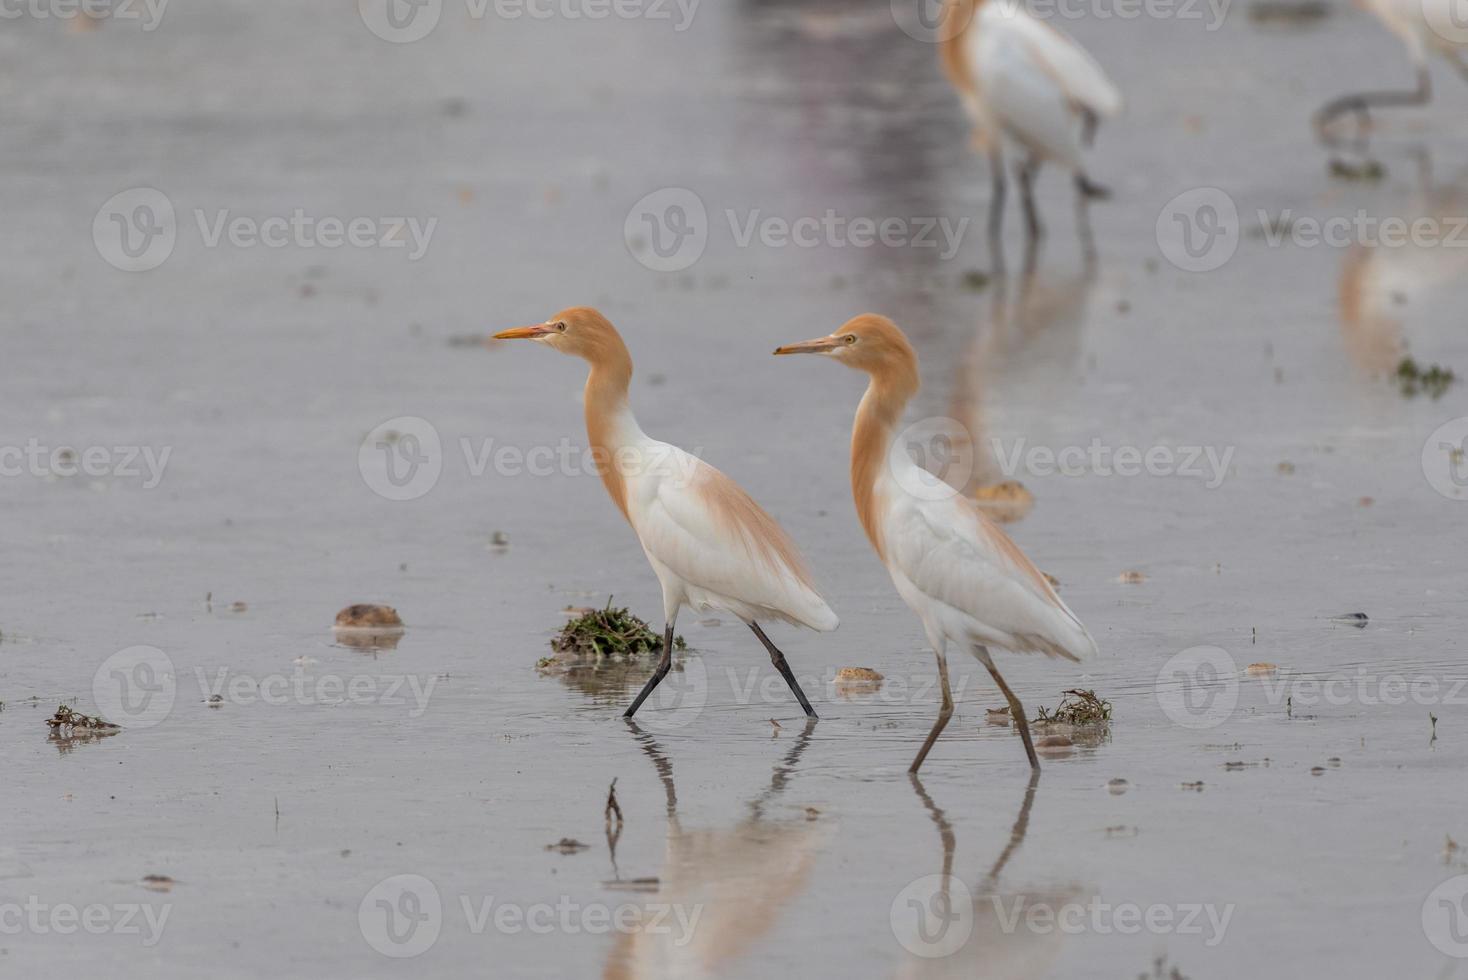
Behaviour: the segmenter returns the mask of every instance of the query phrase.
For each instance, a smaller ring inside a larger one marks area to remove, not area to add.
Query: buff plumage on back
[[[787,572],[808,589],[815,592],[816,588],[809,570],[795,545],[780,525],[732,480],[716,468],[706,464],[699,468],[699,477],[692,487],[723,528],[741,539],[751,554],[772,570]]]

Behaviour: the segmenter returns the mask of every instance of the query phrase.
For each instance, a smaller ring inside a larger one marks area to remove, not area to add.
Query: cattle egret
[[[817,717],[785,659],[760,626],[759,620],[775,619],[821,631],[835,630],[839,620],[817,592],[801,555],[785,532],[752,498],[722,472],[674,446],[652,439],[639,427],[627,400],[634,365],[621,337],[609,321],[593,308],[569,308],[541,324],[495,333],[495,339],[529,339],[588,361],[590,369],[584,392],[585,421],[591,450],[607,490],[637,535],[662,588],[665,614],[664,650],[656,670],[625,714],[630,719],[670,670],[675,620],[684,604],[699,610],[722,610],[742,620],[754,632],[809,717]]]
[[[1032,244],[1042,232],[1033,196],[1033,184],[1041,164],[1049,161],[1070,171],[1082,200],[1107,196],[1107,191],[1088,178],[1081,158],[1082,148],[1091,144],[1100,119],[1114,116],[1123,106],[1120,93],[1092,57],[1074,40],[1029,14],[1018,0],[949,0],[942,23],[940,53],[944,71],[958,92],[973,124],[973,148],[989,158],[993,184],[988,234],[998,250],[1006,190],[1005,169],[1006,149],[1021,156],[1017,170],[1027,231]]]
[[[1441,55],[1468,81],[1468,63],[1465,59],[1468,37],[1453,6],[1455,0],[1357,0],[1358,5],[1372,13],[1403,42],[1417,75],[1417,89],[1408,91],[1385,91],[1348,94],[1334,99],[1318,110],[1314,118],[1316,129],[1323,137],[1327,126],[1340,114],[1353,111],[1357,114],[1358,125],[1363,128],[1368,120],[1370,107],[1426,105],[1432,94],[1428,59],[1431,52]]]
[[[987,668],[1006,699],[1033,768],[1040,768],[1023,707],[996,668],[989,648],[1039,653],[1074,661],[1097,650],[1091,636],[1022,551],[967,498],[957,493],[917,494],[907,489],[932,483],[895,438],[906,404],[920,388],[917,357],[901,330],[885,317],[863,314],[828,336],[778,348],[774,354],[821,354],[867,373],[871,379],[855,416],[851,453],[851,478],[858,519],[905,602],[919,616],[936,657],[942,692],[940,715],[909,770],[916,773],[954,711],[945,650],[950,641],[967,649]]]

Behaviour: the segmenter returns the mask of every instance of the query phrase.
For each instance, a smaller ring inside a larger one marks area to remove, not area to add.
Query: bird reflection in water
[[[1468,229],[1468,172],[1461,173],[1452,181],[1440,184],[1433,182],[1431,159],[1426,149],[1418,147],[1414,154],[1417,158],[1417,189],[1392,212],[1406,229],[1427,228],[1435,238],[1429,241],[1410,231],[1406,241],[1391,248],[1381,242],[1359,242],[1351,247],[1343,260],[1338,289],[1341,334],[1347,354],[1366,376],[1378,379],[1395,371],[1408,350],[1403,331],[1402,310],[1424,305],[1446,285],[1463,281],[1468,271]]]
[[[772,930],[787,905],[806,890],[827,829],[809,814],[794,819],[771,817],[766,811],[785,790],[811,740],[815,723],[809,720],[791,748],[774,767],[769,784],[747,804],[747,815],[734,826],[722,829],[693,829],[682,826],[671,763],[654,738],[629,720],[627,725],[654,766],[665,791],[668,830],[663,865],[656,878],[617,879],[606,883],[609,888],[650,892],[649,902],[683,909],[685,915],[698,914],[696,926],[685,935],[676,930],[641,930],[620,934],[609,955],[602,975],[608,980],[700,977],[718,974]]]
[[[902,979],[983,977],[987,980],[1017,980],[1047,976],[1060,952],[1064,933],[1057,928],[1035,929],[1027,927],[1028,911],[1056,912],[1077,900],[1077,888],[1018,889],[1002,885],[1003,870],[1024,842],[1039,783],[1038,770],[1031,775],[1009,838],[982,880],[971,890],[952,876],[957,834],[945,813],[933,800],[916,773],[909,775],[914,789],[938,830],[942,857],[941,889],[930,898],[930,910],[913,910],[914,914],[943,916],[960,930],[945,937],[955,948],[944,947],[940,956],[916,943],[906,944],[908,953],[896,973]],[[968,908],[954,908],[954,901],[968,902]]]

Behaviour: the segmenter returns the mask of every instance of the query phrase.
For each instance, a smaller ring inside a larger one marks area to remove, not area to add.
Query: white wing
[[[839,620],[816,591],[799,552],[780,526],[747,494],[720,471],[675,447],[660,443],[643,450],[650,463],[645,472],[629,480],[629,517],[650,559],[677,577],[690,604],[724,609],[747,620],[774,618],[824,631],[835,629]]]
[[[1122,102],[1119,92],[1092,57],[1072,39],[1033,17],[1009,0],[995,0],[983,6],[966,42],[970,63],[974,68],[981,96],[1009,134],[1038,153],[1072,169],[1080,168],[1077,114],[1084,109],[1106,118],[1119,112]]]
[[[927,607],[914,610],[952,639],[996,645],[1017,652],[1035,651],[1074,660],[1096,653],[1095,642],[1021,550],[967,499],[957,495],[940,500],[924,500],[901,492],[894,494],[884,522],[885,557],[890,571]]]

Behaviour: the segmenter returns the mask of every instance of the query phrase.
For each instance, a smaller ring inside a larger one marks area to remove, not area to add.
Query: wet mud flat
[[[6,513],[0,595],[0,722],[8,820],[0,851],[0,904],[26,924],[0,941],[15,974],[394,976],[405,970],[526,976],[971,975],[980,968],[1015,976],[1457,975],[1433,898],[1462,873],[1464,761],[1461,507],[1423,473],[1422,448],[1437,426],[1468,413],[1462,384],[1408,397],[1392,379],[1403,343],[1422,367],[1468,368],[1451,254],[1273,244],[1263,232],[1307,216],[1455,214],[1468,136],[1450,78],[1427,110],[1378,120],[1379,180],[1341,180],[1307,130],[1311,110],[1352,85],[1399,82],[1392,37],[1344,7],[1288,30],[1229,15],[1214,32],[1180,19],[1066,21],[1129,95],[1129,112],[1101,133],[1092,168],[1115,198],[1091,211],[1100,260],[1087,270],[1072,238],[1069,190],[1053,173],[1040,182],[1050,235],[1031,284],[995,278],[977,231],[945,250],[778,247],[735,240],[752,217],[984,217],[988,180],[930,50],[894,27],[887,5],[706,5],[683,33],[652,22],[476,21],[451,4],[433,35],[401,46],[376,39],[353,11],[232,2],[170,11],[155,32],[20,19],[0,42],[14,99],[0,161],[13,234],[0,241],[13,277],[0,394],[3,445],[172,449],[161,476],[25,474],[0,479]],[[986,714],[1004,703],[978,664],[952,656],[958,713],[915,783],[904,770],[938,710],[932,656],[852,518],[844,466],[859,378],[773,361],[768,351],[870,309],[892,315],[916,340],[925,379],[911,419],[955,418],[977,437],[970,489],[1015,478],[1034,500],[1009,529],[1095,634],[1104,654],[1076,668],[1011,656],[1000,665],[1031,712],[1089,688],[1112,704],[1107,734],[1056,748],[1033,787],[1018,739]],[[581,445],[580,366],[463,343],[575,302],[596,302],[624,332],[639,364],[632,395],[645,427],[724,468],[778,517],[807,553],[844,624],[833,636],[773,632],[823,719],[811,729],[741,623],[687,612],[669,700],[650,700],[633,729],[618,717],[651,667],[644,660],[537,672],[567,607],[626,606],[659,628],[656,580],[592,473],[496,468],[492,450]],[[427,251],[209,245],[197,218],[288,216],[298,207],[315,217],[439,219]],[[127,274],[102,259],[90,231],[101,203],[139,185],[166,193],[180,219],[177,246],[157,269]],[[1242,215],[1237,251],[1217,270],[1189,274],[1160,254],[1156,219],[1173,197],[1199,186],[1223,189]],[[711,215],[706,253],[676,274],[646,269],[624,241],[633,203],[667,186],[694,190]],[[392,500],[361,469],[365,436],[402,417],[426,420],[439,439],[441,472],[425,494]],[[1163,475],[1041,472],[1030,450],[1090,446],[1213,450],[1223,469]],[[99,670],[135,647],[118,665],[159,697],[115,734],[47,726],[59,706],[97,716]],[[392,643],[331,628],[348,603],[390,604],[405,624]],[[911,914],[913,903],[956,911],[950,932]],[[874,690],[836,683],[845,666],[883,674]],[[1370,66],[1349,78],[1340,51]],[[605,814],[613,778],[622,820]]]

